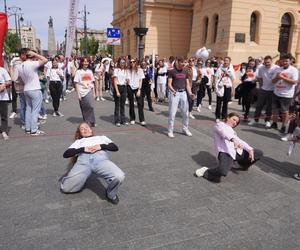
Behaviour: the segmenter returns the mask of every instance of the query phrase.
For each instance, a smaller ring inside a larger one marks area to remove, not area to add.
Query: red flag
[[[3,48],[5,37],[8,30],[8,26],[7,15],[4,13],[0,12],[0,54],[1,52],[0,59],[0,66],[3,67],[3,57],[2,59]]]

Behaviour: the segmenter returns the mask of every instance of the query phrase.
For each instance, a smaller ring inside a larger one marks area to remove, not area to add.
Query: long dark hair
[[[79,69],[82,69],[83,67],[84,60],[86,59],[90,65],[90,61],[88,57],[81,57],[79,65]]]

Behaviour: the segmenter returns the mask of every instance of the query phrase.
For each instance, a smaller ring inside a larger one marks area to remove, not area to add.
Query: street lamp
[[[86,9],[86,5],[84,5],[84,9],[83,11],[79,11],[78,14],[82,14],[83,16],[82,18],[78,18],[78,19],[83,20],[84,24],[84,42],[83,55],[86,56],[88,51],[87,38],[87,14],[90,14],[90,12],[87,12]]]
[[[20,25],[19,21],[23,21],[24,20],[22,16],[21,10],[22,10],[21,8],[16,6],[6,8],[8,9],[8,16],[14,16],[15,18],[15,27],[16,31],[17,45],[17,49],[20,49],[21,45],[20,34]],[[18,17],[21,16],[20,18]],[[18,26],[19,23],[19,28]]]
[[[144,52],[145,44],[143,40],[143,37],[147,34],[148,28],[145,28],[144,21],[144,0],[138,0],[138,10],[139,26],[134,28],[135,33],[138,38],[139,36],[138,54],[139,60],[142,61],[144,57]]]

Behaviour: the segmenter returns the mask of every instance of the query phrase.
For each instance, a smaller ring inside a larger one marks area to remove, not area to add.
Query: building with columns
[[[145,25],[149,30],[145,38],[145,54],[158,53],[159,57],[180,56],[193,56],[196,50],[204,46],[212,50],[211,55],[222,56],[230,56],[235,63],[246,61],[249,56],[257,57],[269,54],[276,59],[282,53],[289,52],[296,56],[297,62],[300,63],[300,0],[263,0],[256,2],[245,0],[144,0],[144,7]],[[115,46],[115,57],[130,54],[137,57],[138,45],[138,40],[134,32],[133,28],[138,26],[138,17],[137,8],[138,0],[114,0],[114,9],[112,25],[116,28],[121,28],[122,33],[121,46]]]

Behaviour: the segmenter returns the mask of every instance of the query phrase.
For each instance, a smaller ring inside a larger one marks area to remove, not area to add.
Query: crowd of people
[[[174,125],[176,113],[179,106],[182,117],[182,133],[187,136],[192,136],[189,126],[189,119],[196,119],[195,112],[201,113],[203,106],[203,100],[207,93],[208,99],[208,109],[213,110],[212,101],[214,92],[216,103],[214,114],[216,123],[215,132],[216,151],[219,161],[218,169],[210,170],[203,168],[196,171],[196,176],[203,176],[210,180],[218,180],[227,173],[233,160],[244,163],[243,167],[247,168],[262,156],[262,152],[252,148],[248,144],[237,137],[233,137],[233,129],[241,121],[253,126],[263,119],[267,129],[279,129],[282,141],[290,141],[289,155],[291,154],[296,142],[300,139],[300,96],[299,71],[293,66],[295,59],[289,54],[282,55],[275,63],[271,56],[255,59],[249,56],[248,61],[237,66],[232,64],[230,57],[220,58],[212,57],[205,60],[193,57],[187,59],[182,57],[163,59],[156,56],[152,58],[147,56],[141,61],[128,55],[114,60],[111,56],[102,57],[98,56],[78,58],[74,56],[66,60],[61,54],[49,59],[28,49],[21,49],[18,56],[11,60],[9,69],[0,68],[0,100],[1,132],[4,140],[9,139],[8,130],[8,118],[14,118],[19,114],[21,128],[33,137],[46,134],[40,127],[47,120],[46,103],[52,102],[53,110],[52,117],[64,117],[60,109],[61,101],[66,100],[66,95],[74,91],[78,100],[84,123],[79,126],[76,141],[92,135],[92,127],[97,126],[95,117],[94,106],[95,102],[104,101],[104,92],[110,93],[114,100],[114,118],[113,122],[117,127],[136,123],[135,107],[137,107],[139,125],[147,126],[143,103],[147,101],[149,111],[154,112],[153,102],[159,104],[168,103],[169,108],[167,137],[174,138]],[[85,158],[84,153],[96,153],[102,149],[116,151],[116,146],[107,138],[98,138],[97,146],[84,143],[68,149],[64,156],[71,157]],[[92,171],[98,171],[97,166],[91,166],[90,170],[83,174],[81,180],[71,178],[74,170],[62,181],[62,191],[67,192],[77,192],[83,185],[86,179]],[[123,172],[115,166],[115,173],[109,173],[108,183],[118,180],[111,190],[116,190],[124,178]],[[243,120],[238,114],[227,112],[234,96],[238,100],[244,113]],[[115,203],[116,191],[108,191],[107,197]],[[254,101],[256,103],[253,117],[250,116]],[[8,115],[9,103],[12,103],[12,113]],[[109,161],[107,156],[99,154],[99,158]],[[77,163],[76,168],[80,173],[82,166]],[[89,130],[88,135],[83,134],[82,130]],[[20,107],[17,113],[17,102],[18,98]],[[238,152],[238,148],[242,149],[241,154],[232,152]],[[128,103],[128,116],[125,114]],[[295,178],[300,180],[298,173]],[[282,125],[278,126],[279,120]],[[245,158],[250,159],[248,163]]]

